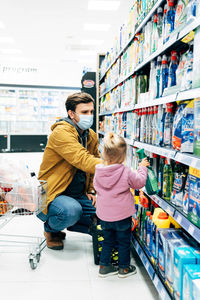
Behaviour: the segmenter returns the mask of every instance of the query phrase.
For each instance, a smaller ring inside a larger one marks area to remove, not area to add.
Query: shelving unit
[[[168,292],[166,286],[165,286],[153,267],[151,262],[148,257],[145,250],[141,246],[138,240],[134,237],[133,237],[132,241],[132,245],[136,251],[142,262],[149,276],[158,292],[162,300],[170,300],[171,298],[171,297]]]
[[[148,66],[152,60],[159,56],[169,52],[169,51],[173,50],[178,46],[183,46],[182,39],[192,31],[196,29],[200,26],[200,17],[187,24],[183,27],[173,32],[167,42],[161,46],[153,53],[138,65],[129,73],[124,77],[121,77],[107,89],[102,92],[98,99],[101,101],[101,98],[128,79],[133,75],[138,75],[143,69],[148,71]],[[117,103],[114,110],[107,111],[101,111],[98,117],[111,116],[114,114],[133,111],[139,109],[157,105],[161,105],[178,101],[189,100],[200,97],[200,87],[187,90],[167,89],[162,97],[153,99],[146,102],[140,102],[131,106],[118,108]],[[127,144],[137,148],[142,148],[147,151],[173,160],[195,168],[200,169],[200,157],[197,157],[192,154],[182,153],[170,148],[160,147],[125,138]],[[200,244],[200,229],[188,220],[186,214],[178,207],[156,195],[147,195],[171,216]],[[139,240],[133,238],[132,244],[142,261],[151,279],[159,293],[161,299],[172,299],[172,298],[168,290],[151,261],[148,255],[148,251]],[[118,54],[117,56],[106,69],[106,71],[99,80],[99,84],[103,82],[107,73],[132,43],[136,34],[140,32],[143,27],[154,14],[158,7],[162,5],[165,0],[158,0],[143,20],[136,27],[135,32]],[[103,137],[106,133],[101,130],[97,130],[99,136]]]

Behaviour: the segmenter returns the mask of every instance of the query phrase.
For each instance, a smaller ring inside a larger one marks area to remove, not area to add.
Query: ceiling
[[[120,27],[128,16],[129,9],[131,4],[131,0],[121,0],[119,7],[116,11],[100,11],[88,10],[88,4],[89,0],[0,0],[0,61],[39,63],[68,64],[74,64],[82,69],[86,66],[92,69],[96,69],[96,53],[100,53],[108,51],[113,46],[114,38],[118,33]],[[110,24],[110,28],[106,31],[88,31],[84,29],[85,24]],[[87,43],[98,43],[98,45],[90,45]],[[95,2],[101,0],[91,0]]]

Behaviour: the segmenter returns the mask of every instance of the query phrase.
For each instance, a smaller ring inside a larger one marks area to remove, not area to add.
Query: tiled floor
[[[119,279],[116,275],[102,279],[98,277],[98,267],[93,263],[92,238],[88,235],[70,232],[67,233],[64,250],[60,251],[53,251],[47,248],[43,250],[40,262],[35,270],[31,270],[28,260],[28,253],[17,252],[13,243],[11,249],[14,253],[2,253],[2,248],[0,248],[0,298],[6,300],[10,299],[23,300],[41,299],[54,300],[62,299],[75,300],[119,300],[124,299],[155,300],[159,299],[156,291],[143,266],[137,257],[132,261],[137,267],[137,274],[124,279]],[[43,236],[43,227],[41,221],[34,216],[21,216],[15,218],[0,230],[0,233],[10,234],[36,236]],[[21,157],[27,161],[31,169],[34,168],[37,174],[42,155],[39,153],[32,154],[13,154],[17,158]],[[3,250],[7,252],[7,247]]]

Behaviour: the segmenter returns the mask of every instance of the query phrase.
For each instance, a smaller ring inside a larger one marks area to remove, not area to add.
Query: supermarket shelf
[[[176,152],[175,150],[162,147],[155,146],[148,144],[136,141],[134,142],[134,146],[138,148],[142,148],[147,151],[163,156],[168,157],[166,158],[174,159]]]
[[[196,20],[195,20],[191,23],[187,24],[182,30],[174,32],[171,36],[169,40],[159,49],[158,49],[147,58],[135,68],[135,70],[127,75],[124,79],[122,79],[116,84],[111,88],[100,96],[100,98],[113,89],[121,83],[123,82],[127,79],[132,75],[141,69],[147,64],[149,63],[158,56],[160,55],[173,45],[176,42],[180,40],[186,35],[190,33],[190,31],[195,29],[199,27],[200,25],[200,20],[198,19]]]
[[[167,96],[158,98],[156,98],[150,101],[142,103],[139,103],[134,106],[134,109],[136,109],[148,107],[158,105],[169,103],[177,101],[177,94],[178,93]]]
[[[140,32],[140,31],[144,25],[148,22],[151,17],[157,9],[164,1],[165,0],[158,0],[154,6],[152,8],[147,15],[139,25],[136,29],[133,35],[132,36],[125,45],[120,51],[117,56],[110,64],[103,75],[101,76],[100,81],[104,78],[106,74],[112,66],[117,60],[120,56],[125,50],[132,41],[137,33]]]
[[[197,157],[192,154],[188,154],[177,152],[175,158],[175,160],[186,165],[191,166],[195,168],[200,169],[200,157]]]
[[[179,92],[177,95],[177,99],[176,99],[177,101],[184,100],[193,99],[199,97],[200,97],[200,88],[195,88],[197,89],[192,89],[185,91]]]
[[[114,110],[101,113],[98,115],[101,116],[108,115],[116,113],[125,112],[131,111],[135,109],[135,106],[131,106],[133,107],[118,109]]]
[[[181,212],[180,208],[179,208],[175,206],[170,202],[166,201],[158,196],[159,195],[150,195],[146,193],[145,189],[143,189],[144,193],[147,195],[164,210],[172,217],[176,220],[178,224],[184,228],[199,244],[200,242],[200,229],[188,220],[186,214],[185,216],[183,212]]]
[[[133,245],[142,262],[150,277],[162,300],[170,300],[171,298],[168,293],[166,288],[162,282],[159,277],[156,273],[147,256],[137,240],[134,238],[132,241],[132,245]]]

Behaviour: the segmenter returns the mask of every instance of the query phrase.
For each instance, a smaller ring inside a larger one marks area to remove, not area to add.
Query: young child
[[[122,278],[132,275],[136,273],[136,267],[130,264],[131,222],[135,210],[134,203],[134,198],[130,191],[130,188],[139,189],[146,185],[147,173],[147,167],[149,163],[146,158],[142,160],[137,171],[133,171],[129,168],[123,165],[124,159],[125,161],[127,147],[124,138],[110,132],[104,138],[104,147],[102,155],[105,164],[96,165],[96,169],[93,183],[97,194],[96,213],[100,220],[100,223],[104,233],[104,240],[100,260],[99,277],[105,277],[119,273],[118,276]],[[116,244],[118,248],[118,267],[111,265],[111,253]]]

